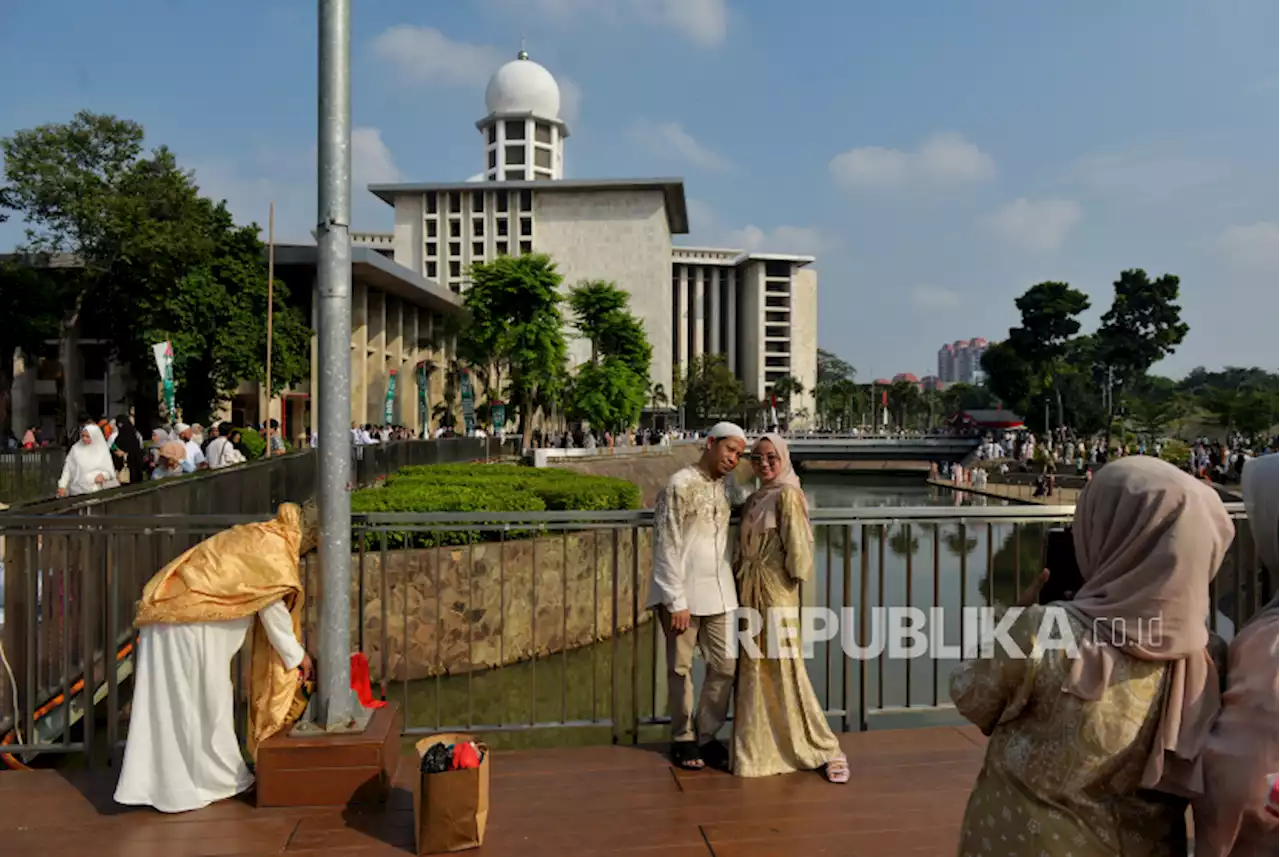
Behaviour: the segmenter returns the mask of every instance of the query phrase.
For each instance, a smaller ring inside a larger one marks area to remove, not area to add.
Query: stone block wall
[[[502,666],[601,641],[650,620],[644,608],[651,571],[651,533],[647,528],[559,533],[534,538],[461,546],[387,551],[385,570],[381,551],[373,550],[352,558],[352,650],[366,653],[374,682],[383,677],[384,638],[388,680],[413,680]],[[308,628],[318,627],[319,565],[312,558],[308,568]]]

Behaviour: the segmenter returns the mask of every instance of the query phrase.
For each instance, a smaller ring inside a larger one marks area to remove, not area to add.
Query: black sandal
[[[730,761],[728,751],[723,744],[715,740],[702,745],[698,750],[708,766],[725,771],[729,771]]]
[[[696,743],[692,741],[679,741],[671,743],[671,760],[673,764],[685,770],[695,771],[704,769],[705,765],[699,753]]]

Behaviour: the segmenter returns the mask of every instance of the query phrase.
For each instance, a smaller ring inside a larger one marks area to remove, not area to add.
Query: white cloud
[[[919,286],[912,291],[911,302],[918,309],[929,312],[941,312],[959,309],[963,304],[960,295],[953,291],[946,289],[928,286]]]
[[[752,224],[741,229],[728,232],[727,242],[731,247],[753,252],[769,252],[817,256],[833,246],[832,240],[821,230],[816,228],[782,225],[767,231]]]
[[[728,10],[726,0],[657,0],[658,11],[667,24],[693,42],[707,47],[718,46],[726,40],[728,28]],[[635,0],[646,7],[654,5],[653,0]]]
[[[1082,219],[1082,208],[1074,201],[1062,199],[1029,200],[1025,198],[1019,198],[1009,203],[996,212],[983,219],[980,224],[989,233],[1007,243],[1025,250],[1040,252],[1056,250],[1062,246],[1070,232]]]
[[[1229,174],[1230,168],[1226,162],[1207,158],[1132,153],[1128,154],[1096,154],[1079,159],[1069,168],[1069,176],[1091,192],[1146,203],[1161,202],[1177,198],[1190,190],[1219,182]]]
[[[1217,250],[1226,262],[1236,268],[1249,270],[1274,271],[1277,266],[1280,252],[1280,233],[1276,222],[1259,222],[1249,225],[1239,225],[1228,228],[1217,239]]]
[[[352,132],[352,177],[353,189],[358,195],[368,184],[397,182],[401,180],[402,174],[394,162],[393,156],[383,140],[379,129],[372,127],[355,127]]]
[[[877,147],[859,147],[838,154],[829,161],[829,172],[838,183],[849,189],[873,188],[934,187],[981,182],[993,178],[997,171],[994,159],[957,132],[942,132],[929,137],[914,151]]]
[[[270,205],[274,201],[276,213],[275,232],[277,242],[310,244],[316,217],[316,149],[314,145],[291,150],[263,146],[241,160],[192,159],[197,181],[202,193],[215,199],[224,199],[238,223],[256,222],[266,230]],[[357,125],[352,132],[352,191],[353,229],[374,231],[387,228],[390,208],[367,192],[367,184],[401,181],[402,175],[378,128]]]
[[[478,45],[453,41],[435,28],[403,24],[390,27],[373,40],[374,53],[407,80],[421,84],[467,86],[483,85],[507,57],[491,45]]]
[[[697,167],[711,171],[724,172],[733,168],[728,160],[699,142],[675,122],[654,122],[646,120],[640,120],[634,124],[629,133],[631,138],[639,145],[656,155],[674,154],[683,160]]]
[[[576,81],[566,76],[557,76],[556,80],[559,86],[561,97],[560,118],[566,123],[572,125],[579,117],[582,98],[582,90]]]
[[[704,200],[692,197],[686,204],[690,225],[689,244],[699,246],[714,246],[756,252],[771,252],[818,256],[836,249],[839,245],[838,240],[821,228],[783,225],[770,229],[765,229],[753,224],[737,229],[727,229],[713,206]]]
[[[636,21],[667,29],[698,45],[715,48],[727,40],[730,14],[727,0],[479,0],[495,17],[507,20],[528,20],[543,24],[549,23],[597,27],[602,24],[625,28]]]

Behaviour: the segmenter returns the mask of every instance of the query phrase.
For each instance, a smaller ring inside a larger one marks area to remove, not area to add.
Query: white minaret
[[[563,145],[570,132],[560,117],[560,90],[553,76],[542,66],[530,60],[522,48],[516,59],[505,64],[495,72],[486,89],[487,116],[476,123],[484,141],[485,161],[484,177],[488,180],[557,180],[563,178]]]

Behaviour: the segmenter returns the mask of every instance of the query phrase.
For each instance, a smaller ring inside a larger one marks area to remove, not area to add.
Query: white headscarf
[[[109,446],[100,427],[95,424],[90,424],[82,427],[81,432],[90,434],[90,443],[85,444],[80,437],[68,452],[68,462],[71,467],[71,480],[68,486],[68,492],[72,494],[85,493],[100,490],[95,477],[101,473],[105,479],[102,487],[112,487],[116,482],[115,467]]]

